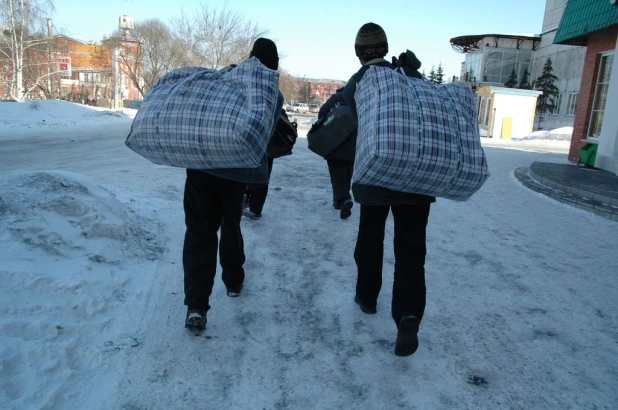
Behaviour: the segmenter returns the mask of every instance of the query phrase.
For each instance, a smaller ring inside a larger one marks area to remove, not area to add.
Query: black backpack
[[[267,148],[267,156],[271,158],[277,158],[292,154],[292,150],[298,136],[297,131],[297,124],[295,121],[291,123],[284,109],[282,110],[274,133],[269,142]]]

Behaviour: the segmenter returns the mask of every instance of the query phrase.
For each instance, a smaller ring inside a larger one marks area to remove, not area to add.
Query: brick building
[[[341,80],[319,79],[296,79],[298,86],[298,94],[300,102],[324,104],[332,95],[336,93],[336,90],[346,85],[346,82]]]
[[[88,99],[103,99],[108,100],[113,98],[114,91],[113,49],[119,42],[105,41],[101,44],[85,43],[66,36],[55,36],[55,52],[54,60],[62,72],[53,78],[58,86],[54,87],[56,98],[75,100],[74,96],[79,95]],[[118,59],[120,91],[122,99],[141,100],[142,98],[137,88],[131,79],[130,71],[134,70],[141,71],[141,67],[135,67],[136,62],[128,62],[123,59]],[[129,68],[128,64],[135,64]]]
[[[101,44],[85,42],[63,35],[55,35],[49,48],[38,52],[37,58],[41,63],[31,65],[37,67],[38,73],[31,70],[24,73],[24,85],[26,89],[30,89],[40,80],[41,87],[36,88],[30,93],[29,98],[45,98],[45,90],[54,98],[86,103],[92,100],[109,100],[113,98],[114,92],[113,48],[118,46],[119,42],[105,42]],[[141,96],[130,76],[131,71],[141,74],[142,67],[133,62],[118,58],[119,86],[122,99],[141,100]],[[12,72],[11,61],[0,59],[0,65],[4,74]],[[0,89],[0,98],[9,98],[11,90],[8,85]],[[47,50],[51,50],[50,81],[47,80],[48,66],[48,59]]]
[[[612,3],[608,0],[569,0],[557,31],[554,43],[559,44],[586,46],[586,51],[583,71],[576,110],[574,126],[568,160],[575,163],[579,161],[581,148],[588,144],[598,145],[595,166],[618,174],[618,116],[614,115],[618,112],[618,65],[615,60],[618,42],[618,2]]]

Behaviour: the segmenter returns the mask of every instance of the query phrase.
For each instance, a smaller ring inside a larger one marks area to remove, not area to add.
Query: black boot
[[[419,322],[416,316],[409,315],[400,317],[397,338],[395,348],[395,354],[398,356],[408,356],[414,354],[418,347],[418,338]]]
[[[340,218],[342,219],[346,219],[351,216],[351,210],[353,206],[353,203],[351,199],[344,199],[346,200],[342,200],[342,203],[340,213]]]
[[[377,310],[375,306],[372,307],[364,304],[356,294],[354,300],[360,307],[361,311],[367,314],[376,314]]]
[[[192,309],[188,308],[187,312],[185,324],[185,328],[193,330],[198,330],[200,331],[205,329],[207,320],[206,317],[206,311],[202,310]]]

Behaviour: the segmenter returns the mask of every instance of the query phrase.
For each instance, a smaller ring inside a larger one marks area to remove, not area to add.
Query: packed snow
[[[406,359],[393,354],[396,329],[389,312],[394,258],[392,219],[386,226],[384,283],[376,315],[364,315],[353,301],[356,270],[353,255],[358,223],[358,203],[350,219],[341,220],[331,204],[331,189],[325,161],[308,150],[305,136],[313,117],[297,115],[300,135],[292,156],[276,159],[262,220],[242,220],[247,258],[245,290],[240,298],[228,298],[218,272],[205,331],[200,337],[184,329],[182,251],[184,170],[155,165],[128,150],[124,144],[135,111],[107,110],[54,100],[26,103],[0,103],[0,409],[282,409],[346,408],[359,409],[521,409],[618,408],[618,314],[616,265],[618,224],[527,190],[513,175],[514,169],[539,161],[567,163],[568,142],[537,138],[521,142],[482,139],[492,175],[483,188],[467,202],[440,200],[432,206],[428,228],[427,308],[419,335],[420,350]]]

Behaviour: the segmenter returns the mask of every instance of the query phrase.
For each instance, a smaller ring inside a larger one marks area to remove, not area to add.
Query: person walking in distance
[[[356,130],[355,129],[346,140],[326,157],[331,183],[333,195],[333,208],[340,210],[340,219],[346,219],[350,217],[353,204],[350,193],[354,162],[356,139]],[[340,88],[323,104],[318,113],[318,119],[325,117],[333,107],[339,104],[344,105],[346,104],[343,93],[344,88]]]
[[[354,257],[357,267],[357,276],[355,300],[365,314],[376,314],[377,301],[382,285],[382,272],[384,247],[385,225],[389,212],[392,212],[394,223],[394,250],[395,256],[394,277],[391,306],[391,315],[398,330],[395,346],[395,355],[406,356],[413,354],[418,348],[418,330],[423,317],[426,301],[425,269],[426,245],[426,229],[431,203],[435,202],[435,197],[399,192],[380,187],[353,183],[352,190],[355,201],[360,203],[359,227]],[[350,79],[344,89],[344,98],[358,120],[356,104],[354,97],[357,85],[367,70],[372,66],[395,68],[392,64],[384,59],[388,52],[387,36],[382,27],[374,23],[367,23],[360,28],[355,39],[355,52],[362,66]],[[412,69],[413,76],[421,78],[420,73]],[[357,137],[360,144],[363,137],[359,132]]]

